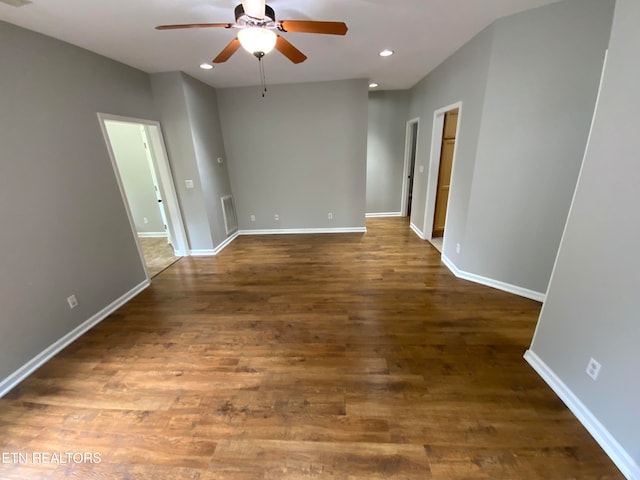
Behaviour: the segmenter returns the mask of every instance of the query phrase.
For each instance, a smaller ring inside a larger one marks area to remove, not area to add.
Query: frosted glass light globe
[[[275,47],[277,36],[273,30],[260,27],[248,27],[238,31],[238,39],[245,50],[252,54],[260,53],[267,54]]]

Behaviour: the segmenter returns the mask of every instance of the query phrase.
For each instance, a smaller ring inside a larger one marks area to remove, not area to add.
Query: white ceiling
[[[297,33],[283,33],[285,37],[309,57],[306,62],[295,66],[275,50],[264,58],[267,82],[273,84],[363,78],[379,83],[381,89],[403,89],[411,87],[472,37],[497,18],[558,1],[553,0],[267,0],[280,20],[318,20],[346,22],[349,28],[346,37]],[[158,24],[225,22],[234,22],[233,8],[241,0],[32,0],[31,4],[17,8],[0,2],[0,19],[71,43],[150,73],[169,71],[183,71],[215,87],[259,85],[258,61],[241,49],[227,62],[207,72],[199,68],[201,62],[210,62],[235,35],[236,29],[198,29],[158,31],[153,28]],[[393,49],[397,54],[387,58],[378,57],[378,52],[385,48]]]

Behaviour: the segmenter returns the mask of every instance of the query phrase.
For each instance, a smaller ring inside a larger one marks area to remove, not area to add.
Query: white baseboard
[[[214,256],[219,253],[234,240],[239,236],[239,232],[235,232],[214,249],[198,249],[189,251],[189,255],[194,256]]]
[[[375,218],[394,217],[399,217],[403,216],[401,212],[380,212],[378,213],[366,213],[365,216],[367,218]]]
[[[366,227],[349,227],[347,228],[314,228],[292,229],[283,229],[261,230],[240,230],[238,235],[265,235],[288,234],[314,234],[337,233],[366,233]]]
[[[510,293],[514,294],[540,302],[544,302],[546,298],[546,294],[510,284],[497,280],[460,270],[443,253],[441,256],[441,260],[456,277],[494,288]]]
[[[415,224],[411,223],[410,224],[410,228],[420,239],[425,240],[425,236],[424,234]]]
[[[626,478],[630,480],[640,480],[640,467],[631,456],[572,391],[538,355],[531,350],[527,350],[524,355],[525,359],[559,397],[604,450]]]
[[[108,305],[41,352],[0,382],[0,398],[5,395],[22,381],[63,349],[85,333],[138,294],[150,285],[150,281],[147,279]]]
[[[204,249],[190,250],[189,253],[192,256],[215,256],[240,235],[264,235],[287,234],[315,234],[338,233],[366,233],[366,227],[357,227],[353,228],[334,228],[320,229],[316,228],[300,229],[284,229],[262,230],[239,230],[229,237],[215,249]]]
[[[220,253],[223,249],[233,242],[239,235],[238,231],[236,231],[226,239],[219,245],[214,249],[216,253],[214,254],[216,254]]]
[[[137,232],[137,236],[140,238],[167,238],[167,233],[165,232]]]
[[[198,249],[194,250],[189,250],[189,255],[192,256],[215,256],[216,254],[216,250],[214,249]]]

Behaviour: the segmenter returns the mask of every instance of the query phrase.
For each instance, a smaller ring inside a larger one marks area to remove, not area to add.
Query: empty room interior
[[[636,0],[342,1],[164,1],[0,0],[0,479],[112,478],[117,479],[640,479],[640,356],[637,293],[640,286],[640,255],[634,253],[640,231],[640,88],[640,3]]]

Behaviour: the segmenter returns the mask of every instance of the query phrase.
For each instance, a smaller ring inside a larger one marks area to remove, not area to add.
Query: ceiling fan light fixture
[[[373,82],[369,84],[369,88],[376,88],[380,85],[377,83]]]
[[[275,46],[277,39],[277,35],[273,30],[261,27],[248,27],[241,29],[238,33],[238,39],[243,48],[250,53],[257,56],[265,55],[272,51]]]
[[[387,57],[393,55],[394,53],[394,51],[389,49],[385,49],[379,52],[379,56],[383,57]]]
[[[212,65],[208,63],[202,63],[201,65],[200,63],[200,68],[205,70],[209,70],[213,69],[213,65]]]

